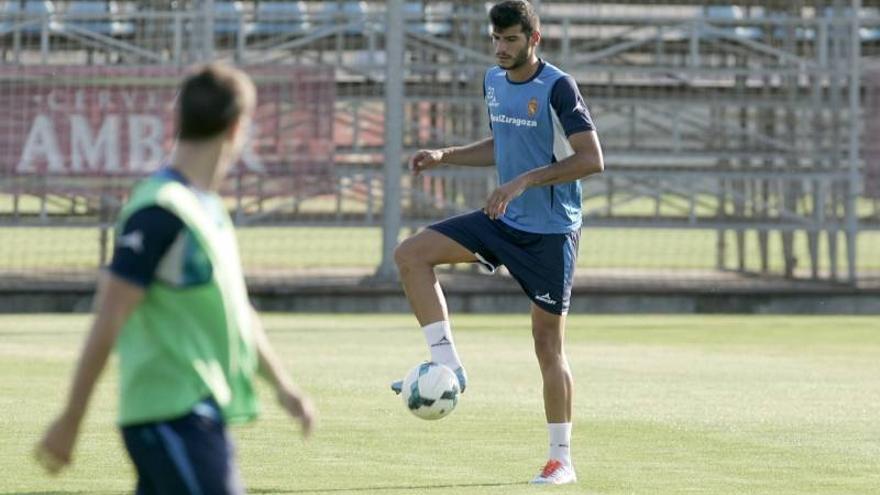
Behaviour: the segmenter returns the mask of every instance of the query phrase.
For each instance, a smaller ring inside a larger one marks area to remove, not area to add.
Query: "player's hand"
[[[299,421],[302,429],[302,433],[305,438],[308,438],[313,430],[316,418],[316,411],[310,399],[294,390],[287,388],[283,388],[278,391],[278,400],[283,409],[295,419]]]
[[[444,157],[444,152],[441,150],[420,150],[411,157],[409,163],[409,167],[411,172],[414,176],[418,176],[422,172],[429,169],[438,167],[441,164]]]
[[[39,464],[49,473],[55,475],[71,462],[73,448],[77,438],[79,426],[77,422],[62,415],[52,423],[40,441],[36,446],[34,454]]]
[[[501,218],[504,214],[510,202],[522,194],[526,188],[525,183],[518,178],[504,184],[497,188],[492,192],[487,200],[484,212],[493,220]]]

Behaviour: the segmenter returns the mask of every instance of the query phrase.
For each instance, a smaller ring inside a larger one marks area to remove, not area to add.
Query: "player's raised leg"
[[[543,470],[531,482],[540,484],[562,484],[576,482],[576,477],[570,454],[572,419],[573,380],[564,349],[564,340],[566,316],[551,313],[533,304],[531,314],[534,345],[542,376],[545,413],[547,421],[550,444],[548,460]]]
[[[473,262],[478,261],[475,255],[460,244],[445,235],[431,229],[426,229],[403,241],[397,248],[394,254],[403,287],[412,309],[423,330],[431,355],[431,360],[448,366],[458,374],[462,392],[466,386],[466,377],[452,338],[446,301],[434,269],[436,265]],[[399,394],[399,382],[394,382],[391,388]]]
[[[399,272],[402,285],[412,309],[420,325],[424,326],[434,322],[448,320],[448,313],[446,301],[434,270],[437,265],[474,262],[478,261],[474,254],[457,242],[429,227],[406,239],[396,248],[394,256]]]

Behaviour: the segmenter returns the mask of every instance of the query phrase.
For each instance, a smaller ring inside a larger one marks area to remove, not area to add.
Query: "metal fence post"
[[[382,260],[377,272],[377,278],[384,280],[393,280],[397,274],[392,254],[397,244],[401,223],[401,160],[403,144],[403,91],[404,22],[403,0],[389,0],[387,4],[385,38],[386,60],[385,89],[384,170],[385,182],[384,186],[383,213]]]
[[[854,285],[858,282],[857,260],[857,245],[859,229],[858,208],[858,203],[861,181],[859,165],[861,126],[860,112],[861,94],[861,76],[860,72],[861,54],[861,46],[859,13],[862,7],[862,0],[852,0],[850,44],[850,83],[849,87],[850,121],[848,183],[846,222],[848,274],[849,282]]]

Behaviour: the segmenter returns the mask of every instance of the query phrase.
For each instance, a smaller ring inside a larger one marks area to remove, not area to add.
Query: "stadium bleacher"
[[[70,25],[109,37],[131,37],[134,33],[134,23],[130,20],[121,20],[116,17],[121,11],[116,1],[70,0],[64,12],[65,21],[62,26]]]
[[[250,22],[245,20],[243,2],[239,1],[215,0],[213,4],[215,17],[213,29],[215,34],[222,37],[232,36],[236,36],[242,33],[249,33],[252,29],[254,25]]]
[[[310,28],[310,22],[306,3],[301,1],[262,1],[257,4],[255,12],[255,21],[251,34],[258,36],[300,36],[306,34]]]
[[[0,26],[0,32],[7,33],[13,31],[32,36],[39,36],[46,28],[50,31],[58,28],[58,24],[54,19],[55,7],[52,1],[46,0],[37,1],[33,0],[24,2],[10,0],[3,3],[2,14],[4,19]]]
[[[347,26],[343,33],[349,35],[359,35],[363,33],[369,9],[367,1],[331,1],[320,2],[318,10],[314,13],[315,24],[319,26],[323,26],[343,24]]]
[[[452,30],[452,24],[449,20],[453,12],[452,5],[447,3],[432,3],[424,6],[421,2],[408,2],[403,5],[409,30],[417,33],[438,36],[446,36],[450,34]]]

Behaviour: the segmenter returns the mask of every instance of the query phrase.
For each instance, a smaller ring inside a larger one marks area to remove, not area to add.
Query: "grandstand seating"
[[[348,35],[355,35],[362,34],[364,30],[364,26],[367,20],[368,8],[367,2],[363,1],[326,1],[321,3],[315,17],[315,22],[325,26],[330,25],[334,25],[341,21],[352,24],[343,32]]]
[[[16,0],[9,0],[3,6],[2,13],[6,19],[0,25],[0,33],[4,33],[16,30],[23,34],[33,36],[38,36],[42,33],[44,20],[50,32],[51,31],[58,28],[58,24],[54,21],[55,7],[52,1],[38,1],[32,0],[24,2],[20,2]],[[17,19],[20,15],[21,20]]]
[[[305,2],[299,1],[262,1],[257,4],[255,15],[255,20],[251,34],[257,36],[274,36],[281,35],[294,36],[306,34],[310,28],[310,22]]]
[[[215,20],[214,21],[214,33],[222,37],[229,36],[237,36],[241,30],[245,34],[249,33],[253,28],[253,23],[244,20],[244,14],[243,3],[240,1],[215,0],[214,5]]]
[[[741,7],[732,5],[712,5],[704,7],[703,12],[706,18],[710,20],[719,19],[737,21],[744,19],[745,16]],[[737,36],[750,39],[757,39],[762,37],[761,29],[754,27],[749,27],[737,26],[732,28],[726,27],[721,30],[729,31]]]
[[[409,31],[422,34],[428,34],[438,36],[445,36],[450,34],[452,30],[452,23],[447,19],[451,18],[452,10],[450,4],[436,3],[433,5],[429,4],[426,8],[421,2],[407,2],[404,6],[407,26]],[[445,17],[445,21],[438,20],[441,17]]]
[[[127,37],[134,34],[134,23],[129,20],[125,21],[114,19],[114,15],[119,13],[119,8],[116,2],[110,1],[101,1],[82,0],[78,1],[70,1],[64,13],[64,20],[63,25],[70,25],[85,29],[101,35],[113,37]]]

